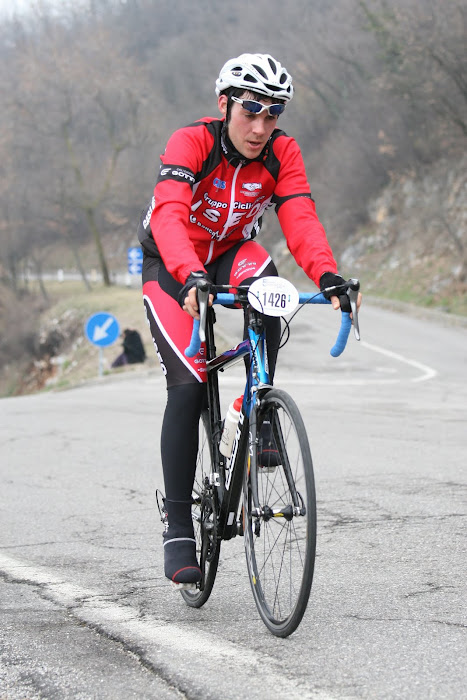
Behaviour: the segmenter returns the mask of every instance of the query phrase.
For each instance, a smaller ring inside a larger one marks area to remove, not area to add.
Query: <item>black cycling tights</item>
[[[192,493],[192,488],[196,466],[196,459],[198,447],[198,426],[203,403],[206,399],[206,385],[201,383],[172,386],[168,388],[168,397],[162,426],[161,441],[161,452],[166,498],[175,501],[190,501]]]
[[[166,498],[172,501],[190,501],[192,493],[192,489],[196,467],[196,459],[198,447],[198,427],[203,403],[207,402],[206,384],[191,383],[169,387],[166,407],[162,426],[161,441],[161,452]],[[271,317],[265,317],[266,331],[268,342],[269,379],[273,380],[280,334],[280,319]]]

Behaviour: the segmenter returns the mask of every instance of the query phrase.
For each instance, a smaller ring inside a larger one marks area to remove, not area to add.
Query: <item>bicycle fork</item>
[[[256,535],[260,535],[261,522],[266,522],[274,518],[283,518],[289,522],[295,517],[302,517],[306,515],[306,511],[301,494],[297,489],[286,449],[285,442],[280,422],[276,413],[272,412],[270,418],[273,437],[281,459],[281,464],[274,469],[281,469],[285,477],[291,498],[292,503],[282,504],[277,508],[273,508],[267,503],[261,503],[258,491],[258,480],[255,476],[261,472],[261,468],[257,462],[259,440],[257,418],[257,404],[252,409],[250,417],[247,478],[249,478],[251,494],[251,513],[254,519],[253,528]]]

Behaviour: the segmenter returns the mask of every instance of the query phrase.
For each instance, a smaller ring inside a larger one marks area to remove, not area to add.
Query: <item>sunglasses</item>
[[[278,104],[264,105],[258,101],[241,99],[234,96],[230,98],[235,102],[236,102],[242,105],[243,109],[253,114],[261,114],[265,109],[269,116],[278,116],[284,112],[285,108],[285,104]]]

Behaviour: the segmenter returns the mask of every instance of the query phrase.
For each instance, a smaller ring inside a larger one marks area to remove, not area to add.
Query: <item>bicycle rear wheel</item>
[[[255,470],[246,469],[244,489],[244,530],[246,555],[250,581],[255,601],[262,620],[273,634],[280,637],[286,637],[296,630],[302,619],[308,603],[313,577],[316,546],[316,503],[312,459],[305,427],[297,406],[291,397],[284,391],[272,389],[262,399],[257,414],[257,435],[261,436],[261,427],[265,420],[270,422],[274,446],[279,455],[274,464],[258,465]],[[256,487],[261,513],[253,512],[252,487]],[[258,464],[259,445],[256,454]]]
[[[217,537],[217,496],[215,492],[215,488],[210,485],[209,478],[212,471],[212,444],[211,429],[207,410],[203,410],[201,416],[199,427],[199,440],[196,470],[192,495],[193,502],[192,513],[196,542],[197,555],[202,573],[202,580],[196,589],[181,590],[181,594],[187,604],[191,607],[199,608],[207,601],[212,591],[217,571],[220,549],[220,541]]]

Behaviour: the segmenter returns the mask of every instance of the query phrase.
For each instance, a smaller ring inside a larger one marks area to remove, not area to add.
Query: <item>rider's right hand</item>
[[[201,281],[205,281],[212,287],[212,282],[207,273],[203,270],[191,272],[180,291],[178,295],[178,302],[182,309],[188,312],[194,319],[199,319],[197,295],[197,286]],[[212,305],[215,296],[211,293],[209,296],[209,305]]]

